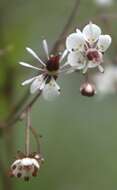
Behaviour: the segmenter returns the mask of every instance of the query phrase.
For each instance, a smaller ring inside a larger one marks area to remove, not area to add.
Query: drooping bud
[[[80,91],[83,96],[91,97],[95,95],[96,94],[96,90],[94,85],[90,83],[86,82],[87,83],[83,83],[80,88]]]

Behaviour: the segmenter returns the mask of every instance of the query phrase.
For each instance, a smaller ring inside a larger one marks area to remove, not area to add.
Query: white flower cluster
[[[47,59],[47,61],[43,62],[35,52],[30,48],[26,48],[29,53],[33,55],[39,63],[39,67],[36,67],[24,62],[20,62],[20,64],[26,67],[38,70],[38,75],[23,82],[22,85],[26,85],[31,83],[30,90],[31,94],[36,92],[41,91],[44,98],[44,99],[48,100],[52,100],[58,96],[60,95],[60,88],[56,81],[59,75],[62,73],[67,72],[65,73],[70,73],[76,70],[82,70],[82,73],[85,74],[89,68],[98,68],[100,72],[104,72],[104,68],[102,67],[103,59],[103,55],[110,45],[112,40],[110,35],[103,35],[100,27],[90,22],[90,23],[86,25],[82,32],[78,29],[73,33],[69,35],[66,39],[66,48],[62,55],[63,56],[57,55],[49,55],[48,47],[47,44],[46,40],[43,40],[43,47],[45,51]],[[64,65],[60,65],[66,56],[67,56],[67,60]]]
[[[102,35],[101,32],[101,28],[98,26],[90,22],[89,24],[85,26],[82,32],[78,29],[77,29],[75,33],[70,34],[67,38],[66,42],[66,46],[69,52],[67,62],[73,67],[77,69],[82,69],[84,74],[85,73],[86,73],[88,68],[92,68],[99,67],[97,68],[101,71],[99,72],[104,72],[104,70],[101,64],[102,64],[103,60],[103,55],[106,50],[107,50],[111,43],[111,39],[110,35]]]

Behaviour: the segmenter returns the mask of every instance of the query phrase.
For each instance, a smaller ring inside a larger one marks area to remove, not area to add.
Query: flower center
[[[59,64],[60,56],[58,55],[56,56],[51,56],[49,60],[47,61],[46,65],[46,69],[50,72],[57,71],[59,68]]]
[[[96,62],[100,60],[101,58],[100,53],[95,49],[89,49],[86,54],[87,57],[89,61],[96,61]]]

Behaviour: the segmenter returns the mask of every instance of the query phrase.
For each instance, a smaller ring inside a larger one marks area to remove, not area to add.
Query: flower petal
[[[43,69],[36,67],[24,62],[19,62],[20,65],[30,68],[38,70],[43,71]]]
[[[112,39],[110,35],[100,35],[99,38],[97,45],[97,46],[99,50],[99,51],[104,52],[107,50],[110,45],[112,41]]]
[[[34,57],[44,66],[45,66],[45,64],[39,57],[31,48],[27,47],[26,46],[26,50]]]
[[[103,69],[102,65],[98,65],[98,68],[101,73],[104,73],[104,67]]]
[[[15,165],[19,165],[21,163],[21,159],[16,159],[18,160],[15,160],[11,166],[11,168]]]
[[[79,52],[73,52],[69,53],[67,62],[69,62],[67,63],[73,67],[77,67],[77,69],[83,69],[85,65],[86,62],[84,56]]]
[[[42,92],[42,94],[45,100],[51,101],[57,98],[60,94],[60,87],[59,86],[53,78],[52,78],[50,82],[46,84]]]
[[[30,83],[38,77],[34,77],[29,79],[28,79],[23,82],[22,81],[22,86],[26,85]]]
[[[96,42],[101,34],[101,30],[100,27],[95,24],[94,24],[90,22],[89,24],[84,27],[83,32],[84,37],[87,42],[89,42],[90,46],[91,45]]]
[[[47,41],[44,39],[43,42],[43,47],[48,60],[49,60],[49,53]]]
[[[60,57],[59,63],[60,61],[60,64],[67,55],[68,54],[68,50],[66,49],[65,49],[61,56]]]
[[[44,77],[43,75],[39,75],[34,81],[31,85],[30,90],[31,93],[35,93],[36,91],[44,89],[41,87],[44,86],[45,82]]]
[[[84,50],[84,46],[85,42],[83,35],[81,32],[76,32],[78,33],[73,33],[68,36],[66,40],[66,47],[68,50],[69,51],[74,51],[78,50],[79,51],[83,51]]]

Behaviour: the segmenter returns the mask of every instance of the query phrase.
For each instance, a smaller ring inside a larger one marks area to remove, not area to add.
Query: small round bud
[[[83,83],[80,88],[80,91],[83,96],[91,97],[95,95],[96,93],[95,86],[93,84],[87,83]]]

